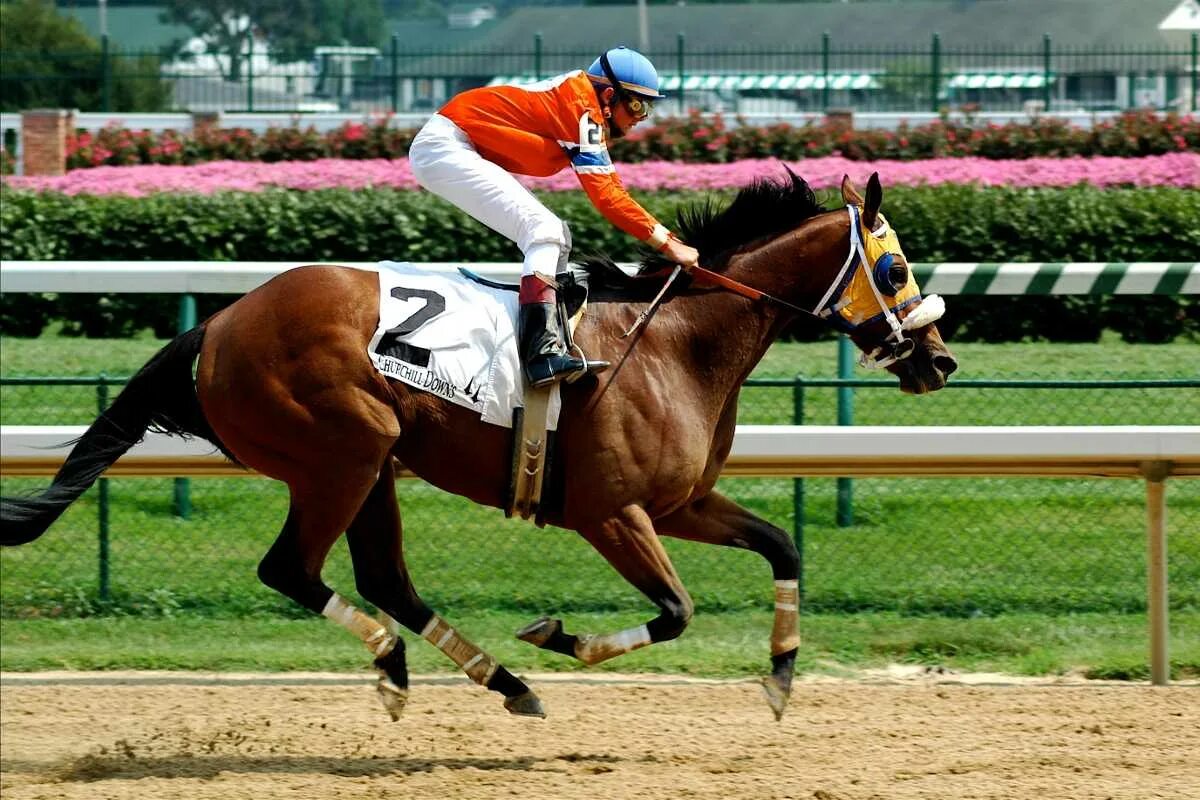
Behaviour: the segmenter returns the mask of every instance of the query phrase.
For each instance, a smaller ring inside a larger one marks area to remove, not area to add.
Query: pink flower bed
[[[837,156],[807,159],[788,165],[817,189],[835,188],[845,173],[861,184],[873,171],[878,171],[886,186],[952,183],[973,183],[985,186],[1059,187],[1085,183],[1095,186],[1145,186],[1200,187],[1200,153],[1173,153],[1139,158],[1106,157],[1040,158],[1001,161],[978,158],[952,158],[915,161],[853,161]],[[205,194],[221,191],[259,191],[273,187],[300,190],[385,187],[408,190],[417,188],[406,159],[321,160],[268,163],[221,161],[189,166],[148,165],[77,170],[60,177],[9,177],[4,180],[9,187],[72,194],[116,194],[140,196],[155,192],[189,192]],[[618,172],[627,188],[643,190],[692,190],[740,187],[759,177],[781,177],[783,162],[771,158],[720,164],[688,163],[658,161],[618,165]],[[569,169],[548,178],[521,178],[529,188],[551,191],[577,190],[579,184]]]

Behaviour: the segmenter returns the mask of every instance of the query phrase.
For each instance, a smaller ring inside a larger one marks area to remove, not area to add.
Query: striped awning
[[[790,91],[823,90],[826,82],[824,73],[788,73],[722,74],[705,73],[685,74],[682,81],[678,74],[663,73],[660,89],[664,91],[679,91],[681,84],[684,91],[701,90],[729,90],[733,91],[762,90]],[[880,88],[875,75],[870,73],[829,73],[829,83],[831,90],[859,90]],[[487,85],[522,85],[534,82],[538,79],[531,75],[495,76]]]
[[[947,84],[950,89],[1005,89],[1040,88],[1046,85],[1046,75],[1041,72],[1008,73],[990,72],[963,72],[952,75]],[[1052,84],[1056,78],[1053,74],[1048,77]]]

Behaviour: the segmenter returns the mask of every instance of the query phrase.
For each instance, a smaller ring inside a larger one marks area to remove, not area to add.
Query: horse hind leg
[[[458,631],[426,605],[414,589],[403,555],[402,523],[395,495],[395,480],[390,459],[346,532],[353,563],[357,587],[361,595],[389,617],[426,639],[450,658],[476,683],[503,695],[505,708],[517,715],[544,717],[545,711],[540,700],[525,683],[513,675],[492,656],[461,635]],[[384,703],[395,720],[407,697],[408,682],[404,644],[397,636],[395,646],[378,655],[375,664],[381,673],[379,688]]]
[[[519,630],[516,637],[538,647],[574,657],[588,665],[593,665],[651,644],[677,638],[687,626],[693,613],[693,603],[660,542],[651,520],[642,507],[630,506],[597,526],[581,529],[581,533],[621,575],[659,607],[661,614],[644,625],[613,633],[597,635],[572,635],[565,633],[561,621],[544,617]]]
[[[321,571],[332,545],[357,513],[375,480],[375,474],[362,467],[322,473],[306,483],[290,485],[291,503],[283,529],[258,566],[258,576],[263,583],[313,612],[324,616],[351,630],[378,656],[382,656],[393,648],[398,639],[369,617],[348,603],[321,580]]]

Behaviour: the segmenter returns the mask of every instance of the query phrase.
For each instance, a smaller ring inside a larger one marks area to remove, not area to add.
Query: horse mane
[[[732,256],[754,243],[777,236],[795,228],[804,221],[828,210],[818,200],[806,181],[785,167],[788,177],[781,179],[761,178],[740,189],[732,201],[726,205],[711,195],[698,203],[680,209],[677,216],[677,230],[681,239],[698,250],[702,267],[720,272]],[[627,276],[607,255],[583,256],[578,262],[587,272],[592,290],[625,290],[625,299],[632,299],[627,292],[641,283],[641,277],[674,267],[674,263],[659,252],[643,248],[643,256],[636,277]]]

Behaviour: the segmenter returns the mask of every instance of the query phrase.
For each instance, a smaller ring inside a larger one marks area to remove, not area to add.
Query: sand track
[[[672,798],[864,800],[874,798],[1196,798],[1200,790],[1200,695],[1196,687],[1153,688],[1127,685],[959,685],[932,681],[804,683],[798,686],[785,721],[776,724],[755,686],[745,682],[692,683],[633,679],[597,683],[531,680],[551,714],[547,720],[515,718],[503,711],[496,696],[458,681],[417,684],[403,720],[389,723],[369,685],[356,676],[315,680],[104,676],[91,682],[53,676],[7,676],[0,690],[0,792],[6,800],[41,798],[222,798],[493,798]]]

